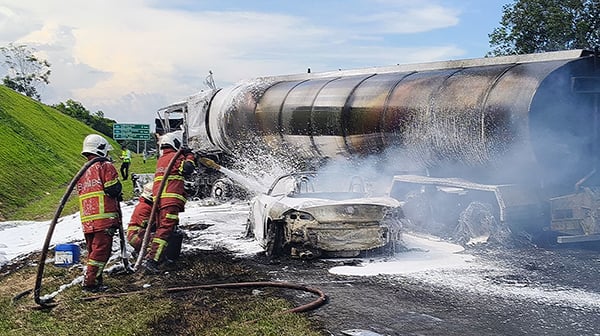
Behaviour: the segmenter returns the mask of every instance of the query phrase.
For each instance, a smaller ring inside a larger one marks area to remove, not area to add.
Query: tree
[[[65,102],[61,102],[52,106],[55,108],[65,114],[84,123],[99,132],[109,137],[113,136],[112,132],[113,126],[117,121],[110,119],[104,117],[104,112],[98,111],[94,114],[90,114],[89,110],[84,107],[82,103],[70,99]]]
[[[8,87],[29,97],[39,100],[41,99],[38,89],[39,85],[44,84],[49,84],[49,77],[51,73],[50,64],[47,60],[41,59],[34,55],[35,49],[27,47],[26,45],[16,45],[12,43],[5,47],[0,47],[0,51],[4,57],[4,65],[8,71],[7,75],[3,79],[3,83]]]
[[[503,15],[500,23],[500,27],[496,28],[489,34],[491,50],[487,56],[493,56],[534,53],[573,49],[593,49],[599,45],[600,39],[600,0],[514,0],[514,2],[503,6]]]

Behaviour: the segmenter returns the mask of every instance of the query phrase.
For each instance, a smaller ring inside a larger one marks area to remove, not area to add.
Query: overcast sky
[[[51,83],[40,91],[44,103],[53,104],[71,99],[79,101],[93,113],[100,110],[108,117],[120,123],[152,123],[158,108],[178,101],[205,88],[204,81],[210,69],[218,86],[225,87],[242,80],[261,76],[300,73],[310,68],[312,72],[445,60],[483,57],[489,49],[489,34],[498,26],[502,15],[502,6],[514,2],[510,0],[321,0],[292,1],[274,0],[261,1],[243,0],[226,1],[178,0],[161,1],[156,0],[0,0],[0,45],[5,46],[12,42],[36,48],[39,56],[51,62]],[[3,77],[6,69],[0,69]]]

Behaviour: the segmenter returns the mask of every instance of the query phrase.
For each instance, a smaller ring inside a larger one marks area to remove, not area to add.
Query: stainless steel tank
[[[300,158],[363,157],[382,157],[389,162],[397,162],[399,168],[407,163],[429,169],[432,175],[466,177],[483,183],[573,183],[595,167],[597,132],[597,113],[596,90],[575,90],[573,84],[588,77],[595,84],[597,57],[590,51],[574,50],[561,52],[396,66],[332,72],[258,78],[220,91],[215,95],[208,110],[207,124],[209,136],[214,145],[233,155],[243,155],[262,149]]]

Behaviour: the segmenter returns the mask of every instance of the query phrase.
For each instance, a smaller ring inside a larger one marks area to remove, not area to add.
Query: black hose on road
[[[194,290],[227,289],[252,288],[263,287],[275,287],[299,290],[309,292],[318,295],[318,298],[309,303],[281,312],[281,314],[288,313],[296,313],[303,312],[315,309],[326,303],[327,299],[326,295],[320,289],[286,282],[241,282],[239,283],[230,283],[212,284],[177,287],[168,288],[163,291],[166,293],[173,293]],[[140,291],[126,292],[120,293],[97,295],[83,298],[82,301],[92,301],[104,298],[116,298],[133,294],[140,294],[146,291]]]

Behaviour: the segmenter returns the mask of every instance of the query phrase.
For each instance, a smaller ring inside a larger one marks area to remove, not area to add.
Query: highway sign
[[[150,124],[113,124],[113,140],[151,140],[150,128]]]

